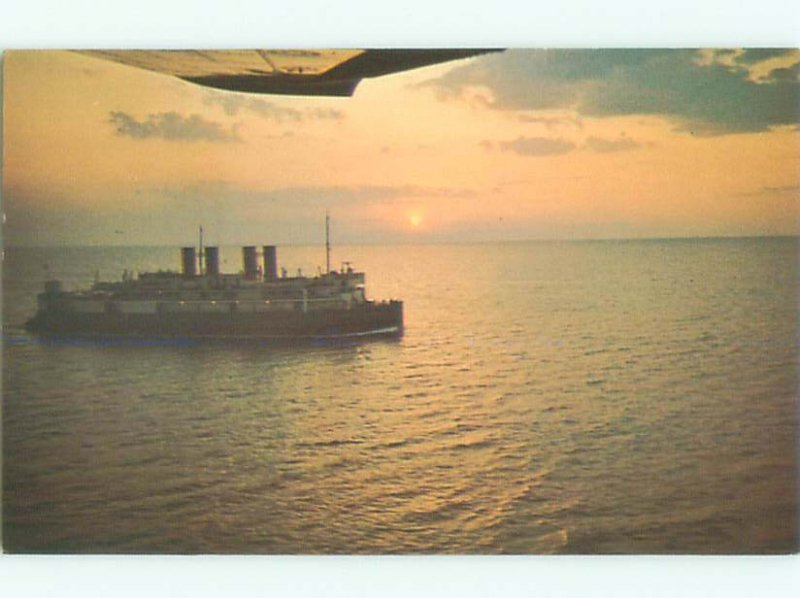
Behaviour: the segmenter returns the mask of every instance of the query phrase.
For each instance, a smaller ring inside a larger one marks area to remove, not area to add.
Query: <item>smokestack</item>
[[[277,261],[276,246],[263,246],[264,280],[277,280]]]
[[[243,254],[244,275],[246,280],[256,280],[258,277],[258,263],[256,247],[254,246],[246,246],[242,248]]]
[[[210,276],[217,276],[220,274],[219,263],[219,252],[218,247],[206,247],[204,251],[205,253],[206,274]]]
[[[197,275],[197,268],[195,256],[195,247],[181,247],[182,267],[182,274],[188,277]]]

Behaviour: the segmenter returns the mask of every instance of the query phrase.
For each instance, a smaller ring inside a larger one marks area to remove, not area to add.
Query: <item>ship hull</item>
[[[312,341],[317,340],[400,336],[403,329],[402,302],[393,301],[385,303],[366,304],[347,309],[323,309],[305,312],[299,311],[283,311],[252,313],[206,313],[202,314],[180,313],[139,314],[111,313],[77,313],[65,310],[40,310],[25,326],[28,331],[37,335],[82,338],[223,339],[257,339],[281,341]]]

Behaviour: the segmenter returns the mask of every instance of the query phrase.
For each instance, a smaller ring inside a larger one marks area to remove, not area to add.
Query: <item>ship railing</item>
[[[163,301],[158,301],[159,303],[189,307],[197,307],[215,305],[239,306],[243,308],[259,306],[282,308],[292,308],[298,306],[307,306],[312,309],[329,306],[334,307],[348,307],[356,304],[356,301],[337,297],[335,298],[306,298],[252,299],[210,298],[202,299],[190,299]]]

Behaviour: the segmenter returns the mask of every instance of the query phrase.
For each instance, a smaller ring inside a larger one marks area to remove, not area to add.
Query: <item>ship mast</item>
[[[326,274],[329,274],[331,270],[330,269],[330,220],[329,213],[326,209],[325,233],[326,235]]]
[[[203,266],[203,228],[201,224],[199,227],[199,253],[198,257],[199,265],[199,275],[203,275],[204,271]]]

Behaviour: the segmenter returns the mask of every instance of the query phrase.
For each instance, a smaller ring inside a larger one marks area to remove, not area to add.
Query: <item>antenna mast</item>
[[[199,253],[198,257],[199,265],[199,272],[202,276],[204,272],[203,265],[203,228],[201,224],[199,227]]]
[[[330,269],[330,220],[329,213],[326,209],[325,234],[326,232],[326,274],[329,274],[331,270]]]

